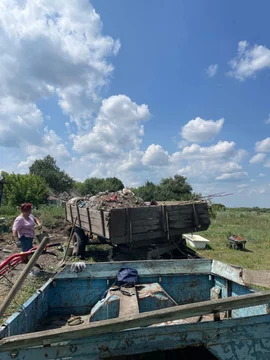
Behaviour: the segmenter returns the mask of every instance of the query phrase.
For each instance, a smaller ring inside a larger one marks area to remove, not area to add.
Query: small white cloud
[[[211,64],[211,66],[210,64],[206,70],[206,72],[209,78],[211,78],[215,76],[218,70],[218,64]]]
[[[242,81],[249,77],[253,76],[259,71],[265,69],[270,68],[270,51],[267,47],[260,45],[254,45],[252,48],[247,41],[240,41],[238,44],[238,52],[235,58],[230,61],[229,64],[231,68],[229,75],[236,78],[238,80]]]
[[[269,119],[265,120],[265,124],[270,124],[270,115],[269,113],[268,118]]]
[[[173,154],[172,157],[179,157],[183,159],[193,159],[197,160],[201,159],[220,159],[224,159],[233,156],[235,152],[235,142],[219,141],[218,143],[209,147],[202,147],[196,144],[193,144],[183,149],[182,152],[178,152]]]
[[[223,126],[224,122],[224,118],[222,118],[216,121],[210,120],[205,120],[199,117],[196,117],[198,118],[189,121],[182,129],[181,134],[184,139],[191,142],[196,142],[198,143],[212,140],[221,130]]]
[[[233,173],[224,173],[216,178],[216,180],[223,181],[235,181],[243,179],[247,177],[249,175],[245,172],[237,172]]]
[[[234,162],[229,162],[222,165],[221,164],[220,170],[221,172],[226,173],[236,172],[240,170],[242,170],[242,166]]]
[[[255,155],[249,160],[250,164],[254,164],[263,162],[265,160],[266,156],[267,155],[263,153],[259,153]]]
[[[264,165],[264,167],[269,168],[270,168],[270,160],[268,160]]]
[[[159,145],[151,144],[147,149],[142,158],[142,161],[144,165],[155,166],[164,166],[168,165],[169,161],[169,159],[168,152],[166,151]]]
[[[255,145],[255,151],[258,152],[270,152],[270,137],[267,138],[261,141],[257,141]]]
[[[263,173],[261,173],[257,176],[260,177],[264,177],[267,176]]]
[[[189,165],[185,166],[187,167],[182,168],[177,171],[177,174],[188,177],[189,176],[191,175],[192,176],[194,172],[193,171],[192,167]]]
[[[246,188],[250,185],[246,184],[240,184],[236,186],[238,187],[237,188],[241,189]]]
[[[18,168],[24,169],[28,169],[34,162],[37,158],[36,156],[29,156],[26,161],[21,161],[18,166]]]

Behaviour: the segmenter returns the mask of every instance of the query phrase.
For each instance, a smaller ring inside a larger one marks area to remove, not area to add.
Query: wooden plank
[[[242,273],[243,269],[240,267],[235,266],[226,264],[222,262],[213,259],[212,264],[212,271],[211,269],[212,274],[217,275],[242,285],[246,285],[245,284],[243,280]]]
[[[61,332],[57,329],[8,337],[0,340],[0,351],[8,351],[30,347],[47,345],[67,341],[74,339],[83,338],[117,332],[138,327],[143,327],[164,322],[182,319],[219,312],[266,304],[270,302],[270,291],[265,292],[260,292],[236,297],[213,300],[183,305],[139,314],[132,316],[96,322],[84,325],[74,326],[73,328],[61,329]]]
[[[132,287],[125,290],[132,295],[127,296],[120,291],[117,292],[117,296],[119,297],[120,302],[119,317],[123,317],[128,316],[130,315],[135,316],[140,313],[139,312],[139,307],[137,298],[136,289],[135,287]]]
[[[85,209],[87,210],[87,218],[89,226],[89,230],[91,234],[92,232],[92,230],[91,221],[89,208]]]
[[[111,237],[124,237],[126,233],[125,222],[125,209],[112,209],[110,213],[109,226],[109,230]]]
[[[102,233],[103,237],[106,237],[105,229],[104,214],[103,210],[100,211],[101,219]]]
[[[149,231],[151,232],[146,232],[133,234],[133,239],[134,247],[136,246],[136,242],[143,241],[144,241],[163,238],[165,242],[166,240],[167,233],[163,231]],[[179,236],[184,233],[194,232],[194,227],[189,226],[184,228],[176,229],[174,228],[170,229],[170,236]],[[111,237],[110,239],[112,243],[116,245],[118,244],[122,244],[127,243],[127,239],[126,235],[121,237]],[[206,230],[207,229],[203,227],[199,228],[202,230]]]
[[[85,222],[89,222],[87,221],[89,220],[87,215],[80,215],[80,219]],[[93,218],[91,217],[91,221],[98,222],[98,220],[101,224],[101,221],[102,217],[100,216],[99,218],[93,217]],[[109,226],[108,223],[109,223],[108,218],[104,216],[104,225],[108,227]],[[89,213],[90,215],[91,216],[91,210]]]
[[[81,226],[81,222],[80,213],[78,205],[76,207],[77,212],[77,216],[79,223],[80,228]]]
[[[262,286],[263,287],[270,288],[270,271],[264,270],[266,271],[261,271],[253,270],[243,269],[243,273],[242,276],[245,284],[252,285]]]
[[[134,208],[130,208],[130,216],[132,221],[142,219],[154,217],[159,217],[161,212],[161,206],[157,206],[153,207],[153,206],[151,207],[144,207]]]

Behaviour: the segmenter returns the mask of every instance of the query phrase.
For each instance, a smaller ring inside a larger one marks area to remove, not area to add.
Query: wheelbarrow
[[[228,237],[227,247],[232,248],[230,249],[243,250],[245,249],[245,245],[247,241],[243,237],[236,235],[232,235]]]

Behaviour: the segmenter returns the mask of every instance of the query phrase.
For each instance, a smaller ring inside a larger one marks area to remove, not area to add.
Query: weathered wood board
[[[108,239],[114,244],[120,244],[133,243],[155,239],[164,238],[164,241],[172,236],[177,236],[187,232],[193,232],[206,230],[210,224],[210,220],[207,203],[203,201],[184,203],[178,205],[142,207],[134,208],[127,208],[113,209],[108,212],[83,208],[79,208],[75,206],[66,205],[66,220],[72,223],[76,221],[76,225],[85,230]]]

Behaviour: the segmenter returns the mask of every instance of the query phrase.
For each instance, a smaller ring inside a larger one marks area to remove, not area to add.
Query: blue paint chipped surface
[[[232,311],[232,319],[217,322],[209,321],[201,323],[177,324],[124,331],[95,337],[74,340],[53,346],[32,348],[23,350],[18,349],[17,360],[56,359],[93,359],[108,358],[112,356],[150,352],[154,350],[163,350],[203,344],[219,359],[229,360],[234,359],[270,359],[270,315],[266,315],[267,311],[266,304]],[[84,315],[94,311],[96,316],[92,320],[97,321],[118,316],[119,310],[119,302],[112,297],[105,308],[99,303],[104,293],[113,283],[117,272],[123,264],[109,263],[104,268],[104,264],[92,264],[85,273],[77,274],[71,273],[68,267],[29,299],[24,306],[25,310],[15,313],[0,330],[0,338],[35,331],[40,321],[48,316],[59,315]],[[212,287],[219,287],[221,291],[221,297],[245,295],[253,291],[248,288],[235,282],[229,281],[220,275],[211,275],[209,261],[184,262],[180,261],[159,262],[139,262],[139,283],[147,286],[143,296],[138,296],[140,312],[154,310],[164,307],[173,306],[175,301],[178,305],[209,300]],[[11,360],[10,354],[2,352],[0,346],[0,360]]]

